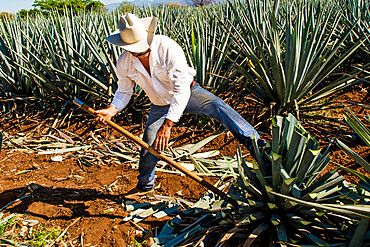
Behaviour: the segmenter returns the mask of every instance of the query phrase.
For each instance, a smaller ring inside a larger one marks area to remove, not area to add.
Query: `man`
[[[140,19],[134,15],[129,13],[119,19],[119,29],[110,35],[107,40],[114,45],[121,47],[126,50],[120,56],[117,63],[118,87],[111,105],[107,108],[95,111],[104,117],[96,118],[103,123],[124,109],[127,105],[133,93],[134,82],[136,83],[145,91],[152,103],[144,133],[143,140],[162,153],[167,147],[173,125],[178,121],[183,113],[187,113],[205,115],[213,118],[224,125],[235,137],[251,151],[252,147],[251,139],[253,135],[257,138],[259,147],[263,147],[265,143],[251,125],[245,120],[233,109],[219,98],[201,87],[193,81],[196,71],[188,65],[183,50],[174,40],[162,35],[154,35],[158,19],[152,17]],[[138,182],[137,187],[128,193],[137,196],[153,193],[155,178],[155,168],[158,158],[143,148],[140,155]]]

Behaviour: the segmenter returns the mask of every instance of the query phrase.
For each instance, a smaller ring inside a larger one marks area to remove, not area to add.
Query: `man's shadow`
[[[59,206],[70,209],[72,213],[70,216],[68,215],[52,217],[54,219],[58,219],[69,220],[80,216],[87,217],[100,217],[117,218],[117,215],[109,214],[91,214],[86,210],[89,208],[84,202],[94,201],[98,199],[109,200],[118,204],[122,204],[122,197],[119,195],[115,195],[105,194],[95,189],[76,189],[60,188],[46,187],[33,183],[27,186],[4,191],[0,195],[0,209],[12,202],[14,202],[13,204],[8,206],[2,210],[2,212],[19,213],[26,213],[36,217],[42,218],[46,220],[51,219],[48,216],[28,211],[30,205],[35,202],[40,202],[52,205]],[[20,198],[25,198],[21,200],[15,201]]]

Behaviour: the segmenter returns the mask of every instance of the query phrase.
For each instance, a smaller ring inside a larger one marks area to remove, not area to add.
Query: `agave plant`
[[[199,84],[214,91],[216,94],[220,92],[227,81],[225,79],[231,68],[230,63],[225,63],[230,47],[230,34],[223,32],[217,21],[214,17],[213,11],[218,11],[223,17],[225,10],[224,5],[220,5],[216,7],[197,8],[166,6],[150,8],[143,8],[139,15],[143,16],[147,16],[151,15],[156,16],[159,20],[158,33],[169,36],[182,46],[188,61],[189,65],[195,69],[197,73],[195,79]]]
[[[344,18],[348,25],[352,25],[356,27],[352,31],[351,36],[350,42],[355,42],[360,39],[363,39],[363,44],[360,48],[360,54],[365,57],[369,60],[370,58],[370,52],[369,48],[370,42],[368,38],[370,34],[369,30],[370,10],[369,1],[365,0],[353,1],[346,0],[342,0],[338,2],[338,6],[340,7],[343,12]]]
[[[356,228],[360,223],[363,233],[367,234],[366,222],[370,217],[370,205],[364,205],[366,197],[360,194],[340,176],[336,168],[324,174],[322,172],[330,161],[328,147],[324,150],[320,149],[317,142],[300,124],[293,116],[284,117],[277,117],[273,123],[272,129],[272,141],[261,155],[257,155],[256,161],[251,164],[246,163],[238,152],[238,168],[230,168],[233,179],[229,180],[222,178],[217,185],[221,189],[229,188],[228,195],[238,201],[239,207],[234,208],[211,192],[207,192],[199,201],[167,222],[159,234],[153,238],[158,246],[196,245],[213,246],[284,246],[288,245],[299,246],[344,246],[356,244],[360,244],[365,237],[353,239],[353,235],[357,237]]]
[[[370,131],[361,121],[351,110],[347,108],[347,111],[343,111],[345,115],[345,120],[350,126],[364,142],[364,143],[370,147]],[[359,179],[359,181],[357,184],[357,188],[358,192],[370,198],[370,178],[364,174],[346,167],[342,166],[342,170],[343,169]],[[360,246],[367,233],[369,227],[370,221],[367,219],[362,219],[354,234],[353,241],[351,247]],[[370,164],[341,141],[337,139],[337,143],[338,147],[344,151],[348,155],[369,172],[370,172]],[[367,120],[370,124],[370,115]]]
[[[82,13],[78,15],[66,11],[63,15],[52,11],[48,17],[40,15],[32,18],[6,20],[0,23],[0,82],[1,96],[7,99],[18,96],[23,98],[34,97],[39,101],[42,110],[49,100],[55,105],[60,105],[60,101],[68,100],[78,97],[87,102],[97,99],[107,101],[111,99],[116,88],[117,75],[114,68],[119,56],[123,50],[106,42],[105,38],[112,32],[117,29],[119,17],[123,14],[116,11],[109,13]],[[225,71],[225,53],[229,46],[229,35],[221,32],[219,27],[212,17],[212,12],[207,9],[191,9],[164,5],[159,7],[134,9],[134,13],[139,16],[157,16],[159,20],[158,34],[164,34],[174,38],[184,49],[190,64],[198,69],[197,79],[199,83],[212,89],[221,87],[218,82],[223,80],[221,71]],[[147,105],[148,101],[140,87],[136,87],[132,103],[138,107]],[[4,112],[9,110],[12,106],[7,106]],[[185,18],[178,19],[179,15]],[[205,24],[199,27],[198,23]]]
[[[48,18],[41,15],[36,18],[11,20],[0,23],[0,40],[2,48],[0,57],[1,61],[0,72],[2,76],[1,85],[7,94],[30,96],[35,96],[44,101],[53,99],[57,97],[67,100],[79,95],[84,99],[90,94],[90,99],[96,97],[107,98],[109,76],[113,71],[114,65],[103,46],[102,38],[103,22],[98,21],[98,14],[92,15],[74,16],[73,14],[61,16],[57,13],[52,12]],[[83,24],[89,22],[88,26]]]
[[[196,81],[205,87],[215,91],[216,94],[224,88],[224,84],[229,82],[225,79],[233,66],[228,67],[226,62],[230,47],[230,34],[228,33],[222,32],[222,28],[218,24],[217,20],[213,19],[211,11],[204,11],[195,16],[194,16],[191,25],[191,43],[187,45],[185,50],[189,54],[188,56],[192,58],[190,62],[191,66],[197,70]],[[189,50],[191,47],[191,53]]]
[[[362,45],[362,39],[351,45],[345,43],[354,27],[347,27],[342,25],[342,14],[333,1],[320,2],[312,1],[255,1],[235,2],[229,4],[234,13],[228,21],[220,20],[224,27],[224,31],[232,34],[232,39],[235,46],[235,53],[233,57],[235,62],[235,72],[230,76],[236,76],[248,81],[251,86],[244,89],[253,93],[260,103],[270,108],[271,106],[277,115],[292,113],[296,114],[300,111],[308,112],[323,108],[316,106],[322,99],[353,85],[359,81],[355,78],[360,72],[344,72],[339,70],[341,64]],[[336,78],[332,77],[330,83],[323,82],[336,71]]]

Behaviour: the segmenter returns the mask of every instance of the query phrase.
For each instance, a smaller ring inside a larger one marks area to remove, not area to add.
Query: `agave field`
[[[119,12],[71,13],[67,8],[64,13],[52,12],[48,15],[0,20],[0,173],[0,246],[327,246],[370,246],[370,79],[370,8],[368,0],[293,1],[251,0],[247,1],[230,1],[200,8],[168,5],[132,9],[140,17],[154,16],[158,18],[157,34],[170,36],[182,46],[189,63],[197,72],[195,80],[202,86],[220,97],[232,106],[257,128],[268,142],[265,149],[254,158],[216,123],[202,117],[184,116],[174,131],[171,146],[165,154],[222,190],[236,203],[233,205],[172,169],[162,161],[157,164],[157,185],[155,198],[142,198],[137,201],[128,201],[119,196],[136,186],[139,147],[106,126],[98,126],[71,102],[76,98],[97,109],[109,105],[117,88],[115,65],[122,50],[106,42],[105,38],[118,28]],[[150,102],[140,87],[136,87],[128,108],[113,119],[140,137]]]

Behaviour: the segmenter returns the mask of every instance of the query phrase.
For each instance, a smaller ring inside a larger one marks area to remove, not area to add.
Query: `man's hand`
[[[105,109],[98,110],[94,111],[96,112],[94,113],[102,115],[100,117],[96,117],[95,120],[97,121],[105,124],[106,122],[106,120],[110,120],[113,116],[117,114],[118,112],[117,108],[112,105]]]
[[[166,119],[162,125],[159,129],[156,136],[155,145],[155,149],[160,152],[163,152],[168,146],[169,138],[170,140],[171,129],[174,124],[173,121]]]

